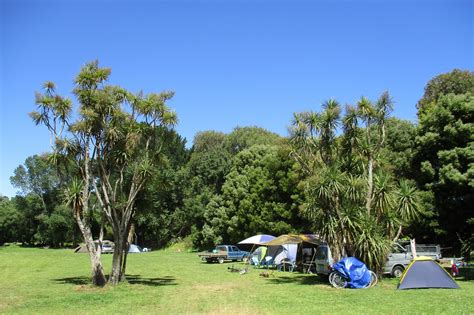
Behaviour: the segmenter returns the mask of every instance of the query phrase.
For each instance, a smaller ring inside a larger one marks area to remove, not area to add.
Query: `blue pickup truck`
[[[198,253],[198,256],[204,261],[208,263],[215,262],[223,263],[226,261],[246,261],[250,254],[249,252],[240,250],[239,248],[233,245],[218,245],[214,250],[205,252]]]

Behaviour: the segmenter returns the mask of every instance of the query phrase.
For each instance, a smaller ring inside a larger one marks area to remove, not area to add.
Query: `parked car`
[[[250,252],[240,250],[239,248],[233,245],[219,245],[211,251],[209,251],[198,253],[198,256],[204,261],[209,263],[214,262],[224,263],[226,261],[244,261],[249,258]]]
[[[111,243],[103,243],[102,246],[102,253],[104,254],[113,253],[114,249],[114,244],[110,242]]]

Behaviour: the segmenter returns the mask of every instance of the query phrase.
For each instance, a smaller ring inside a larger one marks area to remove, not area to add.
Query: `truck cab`
[[[395,243],[392,248],[392,250],[387,257],[387,261],[383,269],[383,274],[389,274],[395,277],[400,277],[407,266],[409,265],[413,258],[412,252],[408,252],[408,250],[397,243]]]
[[[400,277],[403,273],[407,266],[410,264],[414,257],[413,256],[410,245],[403,246],[399,243],[394,243],[392,250],[387,257],[387,261],[385,265],[383,270],[384,274],[389,274],[395,277]],[[416,250],[417,256],[425,256],[433,258],[434,260],[438,260],[442,258],[440,246],[435,244],[417,244],[415,248]]]

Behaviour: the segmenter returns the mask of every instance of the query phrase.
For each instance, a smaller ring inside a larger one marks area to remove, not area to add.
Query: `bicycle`
[[[329,277],[329,281],[332,286],[339,289],[340,288],[345,288],[349,285],[347,284],[351,281],[347,277],[336,270],[335,270],[330,273]],[[368,288],[373,287],[377,284],[378,280],[377,276],[374,272],[369,270],[371,277],[371,279],[367,286],[363,288]]]

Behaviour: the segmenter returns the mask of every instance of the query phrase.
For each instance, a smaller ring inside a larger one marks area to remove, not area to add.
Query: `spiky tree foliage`
[[[378,158],[382,147],[385,141],[385,129],[386,121],[390,113],[393,108],[393,104],[388,92],[384,92],[377,101],[375,105],[366,97],[362,97],[357,104],[357,114],[365,127],[362,132],[361,140],[359,143],[362,155],[366,158],[366,171],[367,181],[366,204],[366,208],[369,215],[372,208],[372,204],[374,197],[374,164]]]
[[[419,214],[419,196],[413,186],[403,180],[397,183],[386,168],[382,166],[381,150],[386,136],[385,123],[391,109],[390,96],[385,91],[374,105],[368,98],[361,98],[356,107],[346,106],[345,114],[341,119],[341,109],[337,101],[332,100],[323,104],[321,113],[307,112],[295,114],[291,130],[292,155],[300,165],[306,176],[306,199],[304,213],[313,220],[316,232],[330,244],[336,259],[344,255],[356,255],[377,271],[381,270],[392,241],[400,236],[403,227]],[[342,126],[342,135],[336,137],[339,126]]]
[[[79,102],[78,111],[73,115],[72,102],[58,95],[51,82],[46,83],[46,93],[37,95],[38,110],[30,114],[35,123],[45,125],[51,133],[54,144],[53,160],[58,161],[65,160],[73,165],[71,172],[80,184],[71,186],[67,194],[71,204],[79,226],[85,239],[87,232],[87,218],[90,214],[89,205],[90,196],[94,193],[102,212],[112,228],[115,244],[111,274],[109,280],[112,285],[124,279],[128,245],[127,241],[135,209],[135,202],[138,194],[151,174],[155,163],[160,162],[159,151],[150,149],[159,147],[154,143],[157,126],[167,128],[174,125],[177,120],[175,113],[167,107],[166,102],[173,96],[172,92],[153,93],[146,95],[142,93],[133,94],[120,87],[106,84],[111,71],[107,68],[100,68],[97,61],[85,65],[76,78],[73,92]],[[92,257],[94,244],[87,244]]]

